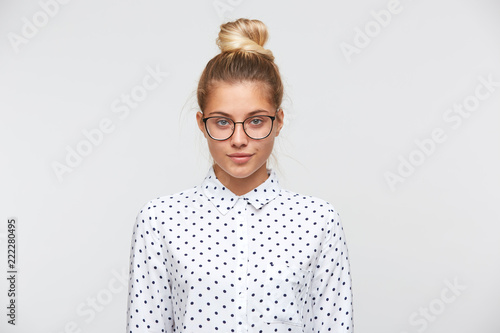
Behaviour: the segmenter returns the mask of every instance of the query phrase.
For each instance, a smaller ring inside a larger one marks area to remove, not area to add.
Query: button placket
[[[237,332],[247,332],[248,328],[247,309],[247,283],[248,261],[248,245],[246,209],[247,200],[240,200],[235,205],[237,217],[236,218],[237,248],[237,281],[236,279],[237,287],[237,297],[236,301],[239,314]]]

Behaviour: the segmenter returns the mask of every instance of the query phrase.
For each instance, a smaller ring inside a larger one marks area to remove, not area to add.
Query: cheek
[[[259,148],[259,150],[267,152],[271,152],[273,148],[274,143],[274,139],[273,137],[269,137],[264,140],[263,141]]]
[[[207,138],[208,146],[210,152],[212,156],[221,155],[219,154],[223,153],[223,141],[216,141],[212,140],[209,138]]]

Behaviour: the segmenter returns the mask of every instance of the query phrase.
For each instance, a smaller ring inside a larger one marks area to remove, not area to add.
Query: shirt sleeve
[[[319,333],[327,332],[344,333],[353,333],[353,310],[350,269],[349,265],[347,248],[344,234],[339,214],[330,206],[327,217],[325,240],[322,247],[314,273],[312,280],[310,299],[311,303],[311,311],[306,321],[306,325],[310,325],[308,332]]]
[[[171,290],[166,268],[166,259],[163,246],[159,236],[159,231],[157,225],[157,219],[154,213],[154,206],[151,201],[143,207],[137,216],[133,232],[130,258],[128,306],[127,315],[127,332],[131,333],[146,332],[158,332],[169,333],[173,332],[173,320]]]

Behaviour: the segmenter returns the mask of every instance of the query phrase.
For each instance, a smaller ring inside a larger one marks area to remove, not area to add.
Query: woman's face
[[[275,108],[269,101],[265,93],[266,85],[260,82],[245,82],[239,83],[219,83],[212,88],[208,97],[204,113],[197,112],[197,124],[207,140],[209,149],[215,163],[214,169],[217,177],[225,186],[236,194],[241,195],[255,188],[267,179],[266,162],[272,151],[275,137],[279,134],[283,124],[283,112],[281,108],[277,113]],[[235,122],[243,122],[247,117],[261,115],[276,116],[270,135],[264,139],[256,140],[247,136],[243,130],[242,124],[236,124],[233,135],[229,139],[222,141],[213,140],[207,133],[202,118],[217,116],[223,116],[231,119]]]

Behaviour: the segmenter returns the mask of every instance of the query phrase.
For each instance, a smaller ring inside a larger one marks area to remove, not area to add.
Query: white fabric
[[[138,214],[132,239],[127,332],[308,332],[353,332],[351,281],[346,243],[339,215],[331,204],[315,197],[300,195],[280,188],[275,171],[268,170],[268,179],[255,189],[241,196],[236,195],[222,185],[211,168],[200,186],[173,195],[163,196],[149,201]]]

